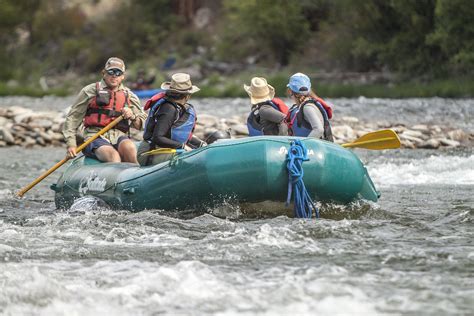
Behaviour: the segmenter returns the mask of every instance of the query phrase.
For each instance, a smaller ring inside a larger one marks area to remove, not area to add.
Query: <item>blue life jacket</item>
[[[192,105],[188,104],[189,106],[186,110],[178,105],[170,101],[163,97],[156,101],[151,107],[146,122],[145,122],[143,139],[150,143],[153,135],[153,131],[157,122],[156,115],[160,106],[166,102],[169,103],[175,107],[177,116],[174,122],[171,127],[171,139],[177,142],[185,144],[192,136],[193,131],[196,123],[197,118],[196,113]]]
[[[318,108],[321,113],[323,117],[324,125],[324,134],[322,139],[329,141],[334,142],[331,126],[329,122],[328,114],[322,105],[316,100],[310,99],[299,106],[295,104],[289,111],[289,125],[293,136],[306,137],[312,132],[312,128],[308,121],[306,121],[304,117],[304,113],[303,109],[305,105],[309,103],[314,104]]]
[[[272,100],[271,101],[267,101],[256,104],[252,109],[247,119],[247,126],[249,134],[249,136],[260,136],[264,135],[262,128],[263,128],[260,122],[260,119],[259,110],[261,106],[266,104],[270,105],[276,110],[286,114],[283,110],[281,104],[280,106]],[[286,104],[285,106],[283,102],[284,107],[287,109]],[[277,100],[278,103],[281,100]]]

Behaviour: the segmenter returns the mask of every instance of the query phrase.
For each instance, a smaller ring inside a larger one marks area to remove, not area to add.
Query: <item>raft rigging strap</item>
[[[287,156],[288,182],[288,191],[286,203],[286,206],[290,205],[292,193],[294,190],[294,216],[298,218],[311,218],[313,209],[314,209],[316,217],[319,218],[319,211],[306,189],[303,179],[304,172],[302,165],[304,161],[308,161],[306,146],[299,140],[292,141]]]

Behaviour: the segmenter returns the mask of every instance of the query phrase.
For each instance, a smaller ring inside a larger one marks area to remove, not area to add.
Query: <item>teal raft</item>
[[[360,199],[376,201],[380,195],[375,188],[365,168],[357,156],[351,151],[336,144],[316,139],[290,137],[261,136],[248,138],[221,140],[208,146],[175,156],[172,160],[151,166],[141,167],[127,163],[102,163],[94,159],[81,157],[74,159],[56,183],[51,187],[55,192],[55,200],[57,208],[69,208],[76,199],[86,196],[92,196],[104,202],[112,208],[136,211],[147,209],[157,209],[169,211],[177,211],[213,207],[222,203],[257,203],[266,201],[281,202],[283,206],[286,200],[289,180],[286,164],[287,153],[292,141],[298,139],[306,146],[308,161],[303,162],[304,174],[303,180],[307,190],[314,201],[343,204]]]

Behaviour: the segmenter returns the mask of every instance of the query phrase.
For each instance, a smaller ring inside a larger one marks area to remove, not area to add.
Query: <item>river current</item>
[[[14,192],[30,182],[64,156],[64,148],[29,148],[0,148],[0,315],[156,315],[160,314],[225,315],[370,315],[393,314],[426,315],[473,314],[474,308],[474,148],[427,150],[356,151],[382,195],[378,203],[360,201],[346,206],[323,205],[321,219],[305,220],[279,216],[245,217],[237,205],[226,205],[197,216],[171,217],[161,210],[151,210],[135,213],[109,210],[91,200],[83,199],[68,210],[56,210],[50,185],[56,181],[61,169],[33,188],[23,199],[15,198]],[[472,132],[474,100],[413,99],[392,100],[358,98],[330,100],[336,104],[335,115],[352,115],[367,121],[388,120],[408,124],[451,124]],[[197,111],[224,116],[234,112],[245,113],[245,99],[219,100],[196,100]],[[70,103],[71,98],[1,98],[0,106],[21,105],[26,99],[31,107],[60,109]],[[449,104],[449,113],[442,105]]]

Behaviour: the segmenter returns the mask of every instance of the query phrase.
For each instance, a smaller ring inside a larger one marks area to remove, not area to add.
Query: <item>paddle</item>
[[[60,167],[65,163],[71,158],[66,156],[66,157],[57,163],[47,171],[28,185],[17,192],[17,197],[21,197],[32,188],[53,172]],[[119,123],[123,118],[121,115],[105,127],[78,147],[77,146],[76,153],[81,152],[86,146]]]
[[[342,144],[343,147],[350,148],[355,148],[353,147],[362,148],[376,150],[395,149],[400,147],[400,140],[397,134],[393,130],[387,129],[368,133],[360,137],[353,142],[349,143]]]
[[[176,153],[178,154],[184,152],[184,149],[163,148],[158,148],[147,152],[142,153],[141,155],[144,156],[160,154],[171,154]]]

